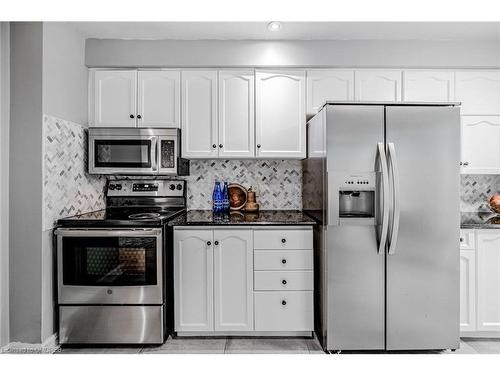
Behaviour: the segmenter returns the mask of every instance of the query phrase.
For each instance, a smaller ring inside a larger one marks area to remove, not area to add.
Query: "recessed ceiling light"
[[[276,21],[275,21],[268,23],[267,27],[269,31],[277,31],[281,29],[282,27],[281,23]]]

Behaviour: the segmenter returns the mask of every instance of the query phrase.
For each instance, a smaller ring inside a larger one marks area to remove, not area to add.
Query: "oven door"
[[[158,174],[158,162],[157,143],[158,137],[154,136],[99,136],[89,136],[89,173],[94,174]]]
[[[159,157],[158,162],[158,169],[160,175],[177,175],[178,143],[178,138],[175,136],[160,136],[158,143],[159,152],[158,153]]]
[[[148,228],[146,229],[56,229],[57,251],[58,298],[59,304],[163,304],[163,256],[162,230],[158,228]]]

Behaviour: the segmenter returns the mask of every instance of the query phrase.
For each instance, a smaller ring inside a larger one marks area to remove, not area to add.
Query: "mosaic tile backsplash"
[[[44,115],[43,120],[44,157],[43,168],[43,230],[52,228],[57,219],[85,212],[98,210],[105,207],[104,193],[105,178],[101,176],[92,176],[87,173],[87,145],[85,127],[79,124],[61,119],[48,115]]]
[[[488,199],[494,194],[500,193],[500,175],[461,175],[461,187],[460,191],[461,195],[460,204],[460,210],[463,212],[491,212],[488,205]]]

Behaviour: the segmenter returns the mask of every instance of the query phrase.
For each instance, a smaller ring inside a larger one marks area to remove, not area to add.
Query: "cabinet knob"
[[[287,280],[285,279],[283,279],[282,282],[283,285],[286,285],[287,284]]]
[[[257,144],[257,148],[261,148],[261,145],[259,144]]]
[[[213,144],[212,147],[215,148],[218,146],[215,144]]]
[[[139,114],[138,116],[137,114],[137,118],[140,119],[143,117]]]
[[[216,241],[215,240],[214,245],[218,246],[216,245],[219,245],[219,241]]]
[[[223,148],[223,144],[219,144],[219,148]]]
[[[284,257],[281,261],[282,264],[286,264],[287,262],[287,261]]]
[[[460,238],[460,242],[463,242],[464,240],[461,236]]]
[[[284,307],[287,303],[286,300],[282,300],[281,303]]]
[[[132,120],[135,116],[132,114],[130,114],[129,118],[130,117]]]
[[[469,162],[464,162],[463,164],[464,166],[468,166],[469,164]]]
[[[463,164],[463,162],[460,162],[460,166],[464,165]]]
[[[282,238],[281,241],[283,244],[286,243],[286,239],[284,238]]]
[[[210,246],[211,246],[211,241],[207,241],[207,245]]]

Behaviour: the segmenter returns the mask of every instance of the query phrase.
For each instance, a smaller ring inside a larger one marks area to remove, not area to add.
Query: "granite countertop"
[[[500,215],[492,212],[461,212],[461,229],[500,229]]]
[[[168,222],[168,226],[201,226],[206,225],[210,226],[225,225],[315,225],[316,221],[302,211],[296,210],[262,210],[256,213],[246,213],[237,211],[233,211],[229,214],[215,214],[210,210],[189,210]]]

